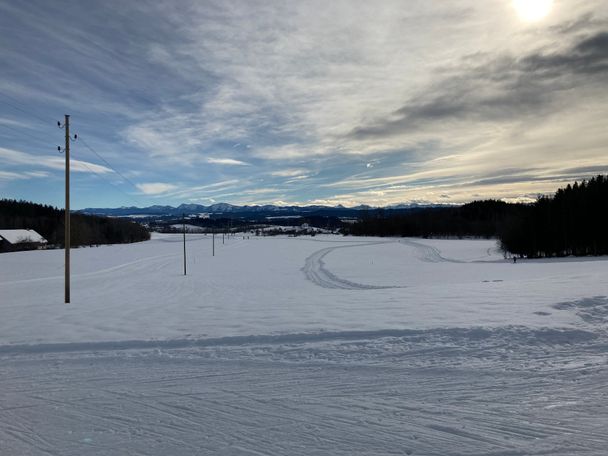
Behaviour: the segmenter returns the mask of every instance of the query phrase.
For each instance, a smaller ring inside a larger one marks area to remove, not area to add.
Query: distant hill
[[[0,229],[33,229],[42,235],[52,245],[62,246],[64,242],[64,222],[65,212],[52,206],[42,205],[30,202],[5,199],[0,199]],[[72,213],[71,218],[71,243],[74,247],[87,245],[129,243],[150,239],[150,235],[146,228],[136,223],[126,220]]]
[[[194,204],[182,204],[176,207],[164,205],[155,205],[147,207],[93,208],[86,208],[76,212],[85,214],[119,217],[145,217],[166,216],[177,217],[183,215],[211,214],[221,216],[228,216],[238,218],[261,218],[269,216],[281,216],[298,215],[302,216],[321,215],[330,216],[355,217],[367,211],[379,209],[364,205],[348,208],[340,205],[336,206],[325,206],[321,205],[299,206],[255,205],[245,205],[241,206],[224,203],[218,203],[209,206]],[[441,205],[421,205],[414,203],[412,204],[400,204],[383,209],[389,211],[404,211],[424,207],[437,207]]]

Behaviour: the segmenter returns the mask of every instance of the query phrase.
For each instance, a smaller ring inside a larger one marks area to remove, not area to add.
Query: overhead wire
[[[43,117],[35,113],[30,110],[25,110],[20,107],[8,102],[0,100],[3,103],[11,107],[24,113],[32,116],[45,123],[50,122],[52,124],[56,121],[49,118]],[[8,95],[1,91],[0,92],[0,96],[4,97],[17,103],[19,103],[18,100]]]
[[[95,154],[105,165],[113,171],[125,181],[132,185],[137,191],[138,189],[137,185],[135,184],[129,179],[125,176],[113,166],[100,154],[92,147],[79,135],[78,137],[78,141],[83,143],[85,147]]]
[[[10,130],[18,134],[19,135],[26,136],[42,143],[48,144],[48,141],[39,137],[37,137],[27,132],[23,131],[21,131],[9,125],[2,123],[0,123],[0,127]]]
[[[105,177],[104,174],[94,170],[89,166],[88,166],[87,162],[82,160],[78,160],[78,163],[86,168],[93,174],[98,177],[99,177],[115,188],[132,201],[139,205],[143,207],[144,206],[141,201],[138,200],[113,183],[113,182]],[[72,150],[71,153],[74,157],[74,158],[78,159],[78,156]]]
[[[87,141],[83,139],[81,135],[78,135],[78,141],[82,143],[85,147],[98,157],[104,164],[126,182],[130,184],[135,190],[139,190],[136,184],[128,178],[105,159],[96,149],[89,145]],[[45,123],[53,123],[57,121],[45,118],[31,110],[27,110],[20,107],[19,106],[0,99],[1,102],[23,113],[33,117]],[[36,137],[26,132],[21,131],[8,125],[0,123],[0,126],[13,131],[20,135],[24,135],[41,142],[45,142],[45,140]],[[117,186],[108,180],[101,174],[94,171],[84,161],[80,161],[83,165],[93,173],[103,177],[108,182],[138,204],[143,204],[136,200],[130,195],[123,191]],[[19,100],[1,91],[0,92],[0,96],[15,102],[19,104]]]

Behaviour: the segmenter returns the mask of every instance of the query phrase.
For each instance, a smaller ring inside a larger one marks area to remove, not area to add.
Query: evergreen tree
[[[6,199],[0,199],[0,229],[33,229],[47,239],[49,244],[63,246],[64,242],[64,211],[47,205],[42,205],[29,202]],[[87,215],[74,213],[71,217],[71,245],[75,246],[122,243],[136,242],[150,239],[150,234],[146,228],[139,224],[128,220]]]

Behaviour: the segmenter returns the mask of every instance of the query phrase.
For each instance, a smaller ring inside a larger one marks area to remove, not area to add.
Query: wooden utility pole
[[[65,259],[65,303],[70,303],[70,238],[71,234],[70,229],[70,144],[69,121],[69,115],[65,115],[65,195],[65,230],[64,237]]]
[[[185,218],[185,214],[183,214],[183,261],[184,275],[187,275],[186,256],[186,235]]]

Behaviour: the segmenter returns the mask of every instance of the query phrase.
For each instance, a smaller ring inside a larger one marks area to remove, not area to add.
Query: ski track
[[[167,254],[149,257],[141,259],[90,272],[77,274],[72,274],[72,278],[79,279],[95,278],[100,275],[110,273],[121,270],[127,271],[133,273],[140,271],[145,271],[149,269],[160,269],[167,263],[167,259],[180,257],[180,254]],[[53,276],[7,281],[0,282],[0,286],[5,285],[21,284],[60,280],[64,280],[64,275],[59,276]]]
[[[379,242],[369,242],[365,243],[351,244],[344,246],[338,246],[328,247],[315,252],[306,259],[304,267],[302,269],[307,279],[324,288],[356,290],[380,289],[401,288],[405,288],[402,286],[383,286],[364,284],[354,282],[344,279],[338,277],[326,268],[323,258],[335,250],[340,249],[367,246],[390,243],[394,241],[383,241]]]
[[[521,327],[490,330],[454,328],[393,332],[299,335],[233,340],[223,344],[177,348],[160,344],[158,348],[131,347],[119,352],[113,346],[76,354],[60,350],[0,353],[3,369],[0,378],[0,442],[2,454],[55,455],[103,455],[107,454],[184,455],[198,454],[335,455],[604,455],[608,439],[605,432],[608,421],[605,392],[606,368],[606,338],[579,330],[533,330]]]
[[[398,241],[401,244],[414,248],[416,253],[416,257],[420,260],[425,262],[438,263],[443,262],[460,263],[464,263],[464,261],[449,258],[442,256],[439,249],[419,242],[413,241],[409,239],[402,239]]]
[[[555,303],[548,311],[573,315],[578,324],[568,328],[520,326],[355,330],[159,340],[120,340],[0,346],[0,455],[64,456],[129,454],[150,456],[207,454],[230,455],[337,455],[516,456],[539,455],[566,456],[605,456],[608,445],[608,330],[608,297],[598,294],[574,300]],[[307,279],[324,288],[355,290],[394,288],[355,283],[336,276],[326,268],[323,259],[338,248],[369,247],[377,244],[398,243],[412,248],[415,259],[430,263],[463,261],[447,258],[438,249],[410,239],[367,242],[343,242],[317,251],[306,258],[303,271]],[[172,265],[179,254],[156,255],[79,275],[79,279],[105,278],[107,273],[143,274]],[[4,283],[7,284],[60,279],[48,277]]]
[[[406,286],[400,285],[387,285],[383,286],[357,283],[337,276],[327,269],[323,260],[327,255],[338,249],[361,247],[392,243],[396,243],[414,248],[416,258],[421,261],[435,263],[443,262],[458,263],[464,263],[464,261],[449,258],[442,256],[440,250],[434,247],[408,239],[398,239],[400,240],[381,241],[358,243],[352,243],[352,241],[348,241],[348,245],[344,245],[328,247],[315,252],[306,259],[304,267],[302,269],[307,279],[324,288],[356,290],[406,288]]]
[[[89,279],[122,270],[124,274],[131,273],[145,272],[150,269],[155,270],[159,270],[171,263],[171,259],[179,258],[182,253],[174,253],[160,255],[150,256],[101,269],[89,272],[72,274],[73,279]],[[55,276],[39,277],[35,278],[5,281],[0,281],[0,287],[7,285],[23,284],[50,281],[64,280],[64,275],[57,275]],[[243,241],[239,239],[231,239],[229,243],[221,244],[221,236],[218,246],[218,239],[216,235],[216,248],[228,249],[232,249],[239,246]],[[189,235],[187,241],[190,242],[204,240],[211,242],[211,237]],[[154,242],[174,243],[179,242],[183,242],[182,239],[158,239]]]

